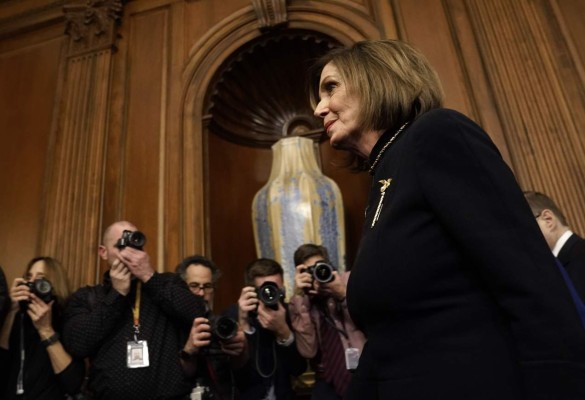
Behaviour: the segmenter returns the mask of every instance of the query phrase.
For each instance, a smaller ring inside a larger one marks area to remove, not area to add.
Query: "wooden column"
[[[575,230],[585,234],[585,208],[582,201],[585,196],[585,112],[584,83],[579,72],[582,68],[577,57],[571,51],[573,45],[559,13],[554,9],[554,2],[546,0],[466,0],[466,6],[475,29],[486,72],[493,91],[516,175],[523,189],[533,189],[542,191],[552,196],[564,211]]]
[[[101,232],[101,209],[103,194],[104,165],[112,67],[112,53],[115,48],[116,32],[123,5],[120,0],[107,0],[70,4],[65,6],[66,33],[70,38],[68,54],[66,60],[63,93],[60,106],[53,165],[47,197],[44,229],[41,242],[43,253],[54,255],[61,260],[66,267],[73,287],[96,282],[98,271],[97,249]]]

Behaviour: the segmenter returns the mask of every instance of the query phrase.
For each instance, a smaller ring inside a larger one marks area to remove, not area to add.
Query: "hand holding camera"
[[[26,312],[30,317],[35,327],[39,332],[42,337],[48,337],[55,333],[52,326],[52,307],[54,300],[52,285],[46,278],[39,278],[32,281],[27,281],[21,278],[14,279],[10,294],[12,302],[12,310],[20,309],[21,312]]]
[[[23,312],[27,311],[33,295],[44,302],[49,303],[53,299],[52,284],[45,278],[39,278],[32,281],[27,281],[21,278],[16,278],[13,283],[10,294],[13,309],[20,307],[21,311]]]
[[[38,297],[33,293],[31,293],[31,298],[27,312],[31,319],[34,326],[37,330],[42,338],[47,338],[53,336],[55,332],[52,325],[52,307],[54,300],[50,300],[48,303]]]
[[[201,349],[207,346],[211,343],[211,327],[207,318],[202,317],[198,317],[194,319],[192,327],[190,333],[189,339],[186,344],[184,349],[187,353],[192,354],[198,354]]]
[[[246,340],[245,335],[242,329],[236,323],[236,331],[234,335],[227,340],[224,340],[220,342],[221,349],[224,353],[233,357],[237,357],[241,355],[244,351],[246,347]]]
[[[252,286],[247,286],[242,289],[240,297],[238,301],[238,318],[240,326],[246,331],[250,331],[249,321],[250,313],[253,313],[258,307],[258,295],[255,288]]]
[[[134,231],[124,230],[122,236],[116,242],[115,247],[119,249],[119,260],[124,264],[131,274],[144,283],[148,281],[154,274],[154,270],[150,264],[149,255],[142,250],[146,241],[146,237],[141,231]],[[124,270],[120,271],[120,277],[124,277]]]
[[[295,293],[299,295],[309,294],[310,295],[324,294],[331,295],[338,299],[345,299],[345,284],[339,279],[339,275],[337,269],[326,261],[317,261],[315,264],[308,266],[302,264],[296,267],[295,282]]]
[[[239,330],[237,322],[232,318],[225,316],[210,316],[209,318],[199,317],[194,319],[189,339],[184,349],[188,354],[200,354],[211,355],[223,353],[230,355],[238,355],[242,352],[237,353],[238,349],[243,349],[243,332],[241,333],[240,338],[237,337]]]

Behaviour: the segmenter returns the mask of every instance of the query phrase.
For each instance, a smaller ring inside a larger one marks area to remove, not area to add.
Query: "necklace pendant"
[[[380,193],[381,193],[378,205],[371,224],[371,228],[373,228],[377,222],[379,218],[383,204],[386,189],[390,186],[392,179],[393,178],[388,178],[390,179],[383,179],[378,182],[382,185],[380,189]]]

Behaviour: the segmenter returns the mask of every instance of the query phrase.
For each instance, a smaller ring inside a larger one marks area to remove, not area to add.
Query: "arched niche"
[[[204,251],[209,255],[209,220],[206,203],[206,193],[208,193],[207,172],[206,138],[209,128],[208,124],[212,116],[209,112],[214,89],[218,82],[218,74],[238,52],[252,43],[262,41],[262,37],[276,34],[258,29],[258,22],[253,8],[249,6],[225,19],[211,30],[191,48],[183,74],[184,90],[182,101],[182,129],[180,133],[183,143],[183,227],[183,247],[186,253],[197,251]],[[340,4],[322,4],[313,7],[305,6],[289,6],[287,25],[279,28],[283,34],[303,32],[316,37],[327,38],[333,43],[348,45],[360,40],[381,38],[380,31],[362,7]],[[249,213],[244,218],[250,218]]]

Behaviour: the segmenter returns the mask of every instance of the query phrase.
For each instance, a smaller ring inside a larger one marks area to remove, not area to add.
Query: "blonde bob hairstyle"
[[[44,272],[45,278],[51,282],[54,294],[59,304],[63,306],[71,293],[70,286],[65,272],[60,262],[51,257],[41,256],[32,259],[27,265],[23,278],[26,279],[28,274],[35,263],[41,261],[43,262],[45,267]]]
[[[323,68],[330,63],[336,67],[348,93],[358,97],[361,117],[360,123],[365,131],[397,129],[406,122],[412,121],[429,110],[441,107],[443,103],[443,90],[437,74],[420,52],[404,42],[397,40],[370,40],[358,42],[349,47],[333,49],[318,60],[314,67],[311,81],[312,87],[310,91],[311,103],[315,110],[319,97],[319,76]]]

